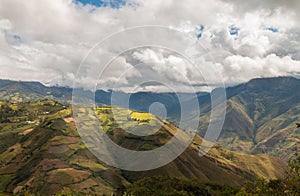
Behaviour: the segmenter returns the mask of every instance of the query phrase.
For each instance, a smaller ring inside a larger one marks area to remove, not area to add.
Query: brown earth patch
[[[14,194],[16,194],[20,192],[23,188],[23,186],[19,186],[15,187],[15,189],[13,191]]]
[[[61,160],[59,159],[43,159],[39,164],[37,167],[38,170],[43,171],[49,171],[55,169],[59,169],[68,167],[68,164],[67,164]]]
[[[1,168],[0,169],[0,175],[3,174],[12,174],[16,172],[21,166],[20,164],[16,163],[11,163]]]
[[[28,129],[18,134],[21,135],[26,135],[30,133],[35,129],[32,128],[30,129]]]
[[[71,188],[74,190],[79,190],[85,193],[90,195],[94,195],[96,191],[96,193],[101,193],[104,195],[113,195],[111,194],[115,191],[112,188],[105,184],[107,183],[101,179],[97,178],[98,179],[91,178],[82,182],[75,184],[70,185],[70,189]]]
[[[64,185],[77,183],[83,181],[87,179],[91,174],[90,172],[81,170],[77,170],[73,168],[62,168],[64,169],[59,169],[53,170],[47,173],[49,175],[48,180],[49,183],[60,184]]]
[[[68,144],[72,144],[79,143],[80,142],[78,138],[66,136],[55,136],[51,141],[51,145],[55,146],[56,145]]]
[[[68,117],[70,118],[64,118],[64,120],[66,123],[75,122],[74,118],[72,117]]]
[[[50,146],[48,150],[48,152],[52,154],[53,153],[64,153],[70,150],[70,148],[66,145],[60,145],[56,146]]]

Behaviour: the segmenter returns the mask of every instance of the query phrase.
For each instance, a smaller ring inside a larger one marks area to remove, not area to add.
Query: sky
[[[237,84],[258,77],[273,77],[300,74],[300,1],[296,0],[285,1],[281,0],[250,1],[234,0],[188,0],[182,1],[174,0],[154,1],[144,0],[57,0],[53,1],[45,0],[0,0],[0,79],[6,79],[32,81],[39,81],[49,85],[72,86],[75,79],[82,87],[91,88],[97,83],[97,87],[104,89],[116,88],[127,91],[141,87],[145,90],[158,91],[169,91],[161,83],[171,84],[181,91],[188,91],[187,85],[199,90],[208,90],[203,83],[209,83],[213,88],[223,82],[227,85]],[[169,46],[169,48],[141,46],[128,50],[128,46],[137,46],[141,43],[146,43],[142,40],[147,38],[147,43],[161,43]],[[158,28],[147,28],[135,30],[125,30],[148,25],[160,26],[172,30],[171,35]],[[102,62],[114,58],[113,62],[107,66]],[[149,79],[148,85],[139,85]],[[123,31],[128,32],[124,34],[114,34]],[[101,43],[113,36],[109,42]],[[99,70],[104,70],[100,77]],[[80,74],[77,73],[81,65]]]

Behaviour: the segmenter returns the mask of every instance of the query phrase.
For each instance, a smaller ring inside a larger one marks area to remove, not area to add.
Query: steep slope
[[[99,160],[88,150],[79,137],[69,108],[55,101],[41,101],[33,103],[20,103],[16,104],[1,102],[1,108],[5,111],[14,111],[13,115],[4,116],[1,122],[0,137],[0,190],[18,193],[25,189],[31,192],[38,192],[42,195],[51,195],[59,192],[64,189],[70,189],[80,192],[92,194],[105,194],[109,195],[113,192],[117,192],[136,180],[145,176],[166,175],[175,177],[196,178],[212,181],[222,184],[239,185],[247,180],[252,180],[257,177],[262,177],[269,179],[283,176],[285,171],[285,164],[277,158],[264,155],[255,156],[242,154],[223,149],[219,146],[215,146],[207,155],[200,157],[198,149],[202,139],[198,136],[185,152],[172,162],[165,166],[157,169],[143,172],[132,172],[120,170],[109,166]],[[95,110],[107,134],[115,143],[129,149],[142,150],[150,150],[163,144],[173,137],[174,132],[179,131],[170,123],[161,121],[153,115],[117,108],[118,114],[125,116],[130,115],[127,125],[133,126],[138,130],[151,130],[153,122],[161,123],[161,127],[158,132],[146,138],[126,133],[122,128],[117,126],[110,107],[100,107]],[[32,114],[29,120],[28,113]]]
[[[102,193],[108,195],[129,184],[121,175],[120,170],[106,166],[97,160],[90,152],[81,141],[74,124],[70,109],[54,101],[43,101],[38,103],[17,104],[1,103],[11,106],[15,106],[15,110],[21,110],[18,116],[14,116],[15,120],[8,119],[6,123],[1,123],[2,127],[1,132],[1,144],[5,144],[10,143],[9,147],[1,147],[0,161],[1,165],[0,170],[1,185],[0,189],[9,192],[18,193],[23,190],[26,189],[34,193],[39,193],[42,195],[51,195],[59,192],[63,189],[68,189],[88,193]],[[36,121],[29,121],[25,118],[27,113],[37,111],[35,114]],[[11,142],[9,139],[3,139],[9,135],[13,135],[16,140]],[[18,129],[11,129],[15,127]]]
[[[226,118],[222,133],[219,139],[219,143],[233,150],[255,153],[268,153],[280,156],[285,159],[294,152],[300,149],[300,136],[294,124],[300,121],[300,80],[292,77],[280,77],[278,78],[272,78],[254,79],[246,83],[227,89],[228,102]],[[203,122],[208,121],[209,111],[200,118]],[[199,129],[205,130],[206,123]]]

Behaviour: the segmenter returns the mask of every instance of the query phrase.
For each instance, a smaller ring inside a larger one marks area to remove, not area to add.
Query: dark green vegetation
[[[296,153],[289,159],[288,164],[289,171],[286,177],[278,179],[267,181],[264,179],[257,179],[256,181],[247,183],[242,187],[238,193],[238,195],[292,195],[300,195],[300,169],[299,171],[300,165],[300,154]]]
[[[236,194],[239,190],[238,188],[234,188],[229,186],[216,184],[214,183],[204,182],[200,180],[194,179],[190,179],[174,178],[163,176],[157,176],[153,177],[150,177],[142,179],[134,183],[130,186],[126,190],[124,195],[155,195],[159,196],[168,195],[180,195],[184,196],[193,195],[197,196],[200,195],[220,195],[222,194],[227,195],[231,195]]]
[[[264,155],[250,155],[242,154],[223,149],[219,146],[215,146],[207,155],[200,157],[198,153],[198,148],[202,141],[201,137],[196,137],[193,143],[177,159],[165,166],[154,170],[139,172],[130,172],[113,168],[98,160],[86,147],[82,142],[76,130],[70,108],[55,101],[44,100],[36,102],[18,103],[1,102],[1,107],[6,114],[0,124],[0,189],[7,194],[16,193],[39,193],[43,195],[50,195],[60,193],[70,193],[74,191],[79,194],[104,194],[108,195],[112,193],[121,194],[132,183],[142,178],[160,175],[174,177],[182,179],[199,179],[203,181],[212,181],[211,185],[204,185],[208,187],[216,186],[223,190],[222,186],[212,184],[216,183],[229,186],[239,186],[247,181],[251,181],[259,177],[267,180],[282,177],[286,171],[284,163],[275,157]],[[167,142],[178,129],[168,122],[164,122],[152,115],[145,113],[133,112],[127,109],[115,108],[120,120],[125,120],[123,125],[127,128],[135,128],[138,132],[139,127],[151,131],[151,127],[161,125],[161,129],[152,136],[140,137],[127,134],[118,124],[112,115],[110,107],[99,107],[95,111],[103,125],[104,130],[114,142],[127,148],[138,150],[150,150]]]

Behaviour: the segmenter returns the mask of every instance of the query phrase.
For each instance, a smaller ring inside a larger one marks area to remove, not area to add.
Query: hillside
[[[253,79],[247,83],[232,87],[227,89],[227,112],[224,126],[218,142],[222,145],[227,147],[232,150],[251,153],[266,153],[279,156],[286,160],[291,155],[300,149],[300,132],[295,128],[295,123],[300,121],[300,80],[292,77],[281,77],[277,78],[273,78]],[[209,116],[209,111],[201,115],[202,122],[206,122],[201,125],[200,130],[204,131],[207,125],[207,120]]]
[[[254,79],[246,83],[232,87],[226,89],[227,97],[227,112],[224,126],[219,140],[219,144],[231,150],[250,154],[265,153],[279,156],[286,161],[292,153],[299,150],[300,132],[295,128],[294,124],[300,121],[299,117],[300,109],[300,80],[292,77],[278,77],[276,78],[268,78]],[[37,82],[20,82],[5,80],[0,80],[0,99],[4,101],[18,102],[23,101],[36,101],[45,99],[45,98],[57,100],[61,103],[69,104],[71,101],[72,89],[63,87],[47,87]],[[130,96],[129,109],[148,112],[150,105],[155,102],[160,102],[166,107],[168,120],[176,125],[180,116],[180,105],[178,97],[175,93],[164,93],[140,92],[129,94],[122,92],[114,92],[121,101],[125,97]],[[197,94],[201,110],[201,125],[199,128],[200,135],[203,136],[207,128],[210,115],[210,95],[202,92]],[[111,105],[111,101],[112,91],[97,90],[95,94],[95,102],[100,106]],[[180,96],[184,96],[188,104],[190,94],[181,93]],[[193,114],[193,108],[191,108],[189,113]],[[118,106],[117,101],[114,105]]]
[[[105,194],[109,195],[113,192],[119,192],[136,180],[148,176],[164,175],[173,177],[194,178],[230,185],[240,185],[247,180],[252,180],[257,177],[263,177],[267,179],[282,177],[285,171],[285,164],[277,158],[264,155],[249,155],[228,151],[216,145],[206,156],[200,157],[198,153],[198,147],[202,140],[198,136],[185,152],[172,162],[165,166],[157,169],[141,172],[131,172],[117,169],[109,166],[97,159],[85,146],[78,135],[71,112],[70,108],[54,101],[40,101],[31,103],[15,103],[1,102],[0,143],[0,190],[8,192],[18,193],[23,190],[36,193],[38,192],[42,195],[51,195],[67,189],[90,194]],[[128,123],[138,130],[140,126],[151,128],[150,124],[154,122],[161,123],[162,126],[158,132],[146,139],[129,134],[125,134],[121,127],[117,126],[111,114],[110,107],[100,107],[95,110],[104,127],[104,131],[116,143],[126,148],[138,150],[149,150],[162,145],[172,137],[176,129],[172,124],[161,121],[153,115],[146,113],[134,112],[126,109],[118,108],[118,113],[124,115],[132,115]]]

